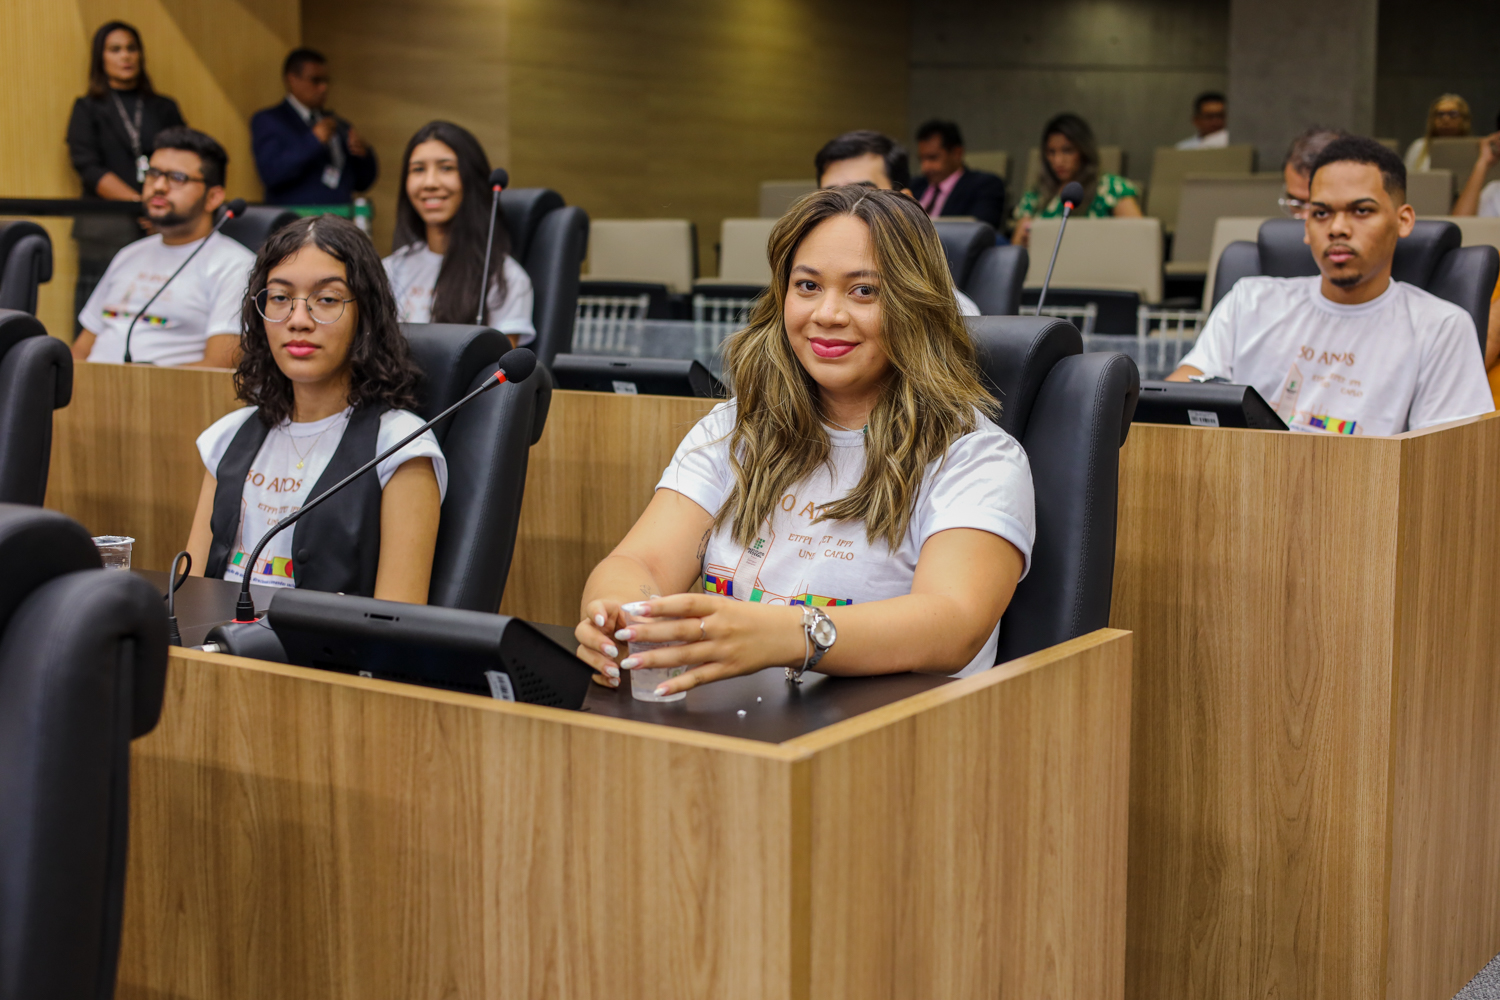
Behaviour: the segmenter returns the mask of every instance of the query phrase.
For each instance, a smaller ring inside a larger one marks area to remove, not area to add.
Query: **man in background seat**
[[[935,219],[944,216],[967,216],[983,221],[1000,230],[1004,219],[1005,195],[1004,181],[995,174],[967,168],[964,162],[964,139],[956,123],[932,119],[917,131],[919,161],[922,174],[911,186],[912,193],[929,216]]]
[[[1177,143],[1176,148],[1182,150],[1221,148],[1228,146],[1230,141],[1227,125],[1226,100],[1221,92],[1204,92],[1195,97],[1192,121],[1195,128],[1195,135]]]
[[[1391,279],[1396,240],[1411,233],[1416,215],[1405,199],[1406,171],[1400,156],[1368,137],[1344,137],[1328,144],[1312,166],[1305,241],[1310,245],[1321,275],[1291,278],[1242,277],[1212,312],[1195,346],[1169,380],[1208,375],[1255,387],[1293,430],[1344,434],[1389,435],[1494,411],[1474,322],[1465,310],[1417,287]]]

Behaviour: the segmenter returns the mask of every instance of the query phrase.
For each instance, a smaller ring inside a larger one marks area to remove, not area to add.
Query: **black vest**
[[[377,470],[372,470],[296,522],[292,529],[292,575],[297,588],[374,597],[380,546],[381,487]],[[244,481],[270,430],[253,414],[235,434],[216,471],[217,484],[211,521],[213,539],[205,571],[206,577],[223,579],[240,526]],[[381,414],[371,407],[355,409],[331,459],[307,497],[311,500],[376,456]]]

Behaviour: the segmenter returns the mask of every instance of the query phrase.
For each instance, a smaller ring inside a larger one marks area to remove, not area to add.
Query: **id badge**
[[[136,160],[136,179],[138,184],[143,184],[146,176],[146,172],[149,166],[149,159],[144,155],[139,155]]]
[[[336,189],[339,184],[341,172],[338,168],[331,165],[324,168],[321,179],[323,184],[330,189]]]

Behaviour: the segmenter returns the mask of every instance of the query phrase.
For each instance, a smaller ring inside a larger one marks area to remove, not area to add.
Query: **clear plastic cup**
[[[134,537],[105,535],[92,537],[100,555],[105,569],[129,570],[131,566],[131,559]]]
[[[686,672],[686,665],[662,668],[635,668],[628,671],[631,681],[631,691],[633,699],[649,702],[673,702],[685,699],[686,691],[663,696],[655,694],[655,689],[661,684]],[[628,644],[629,656],[655,649],[685,644],[681,641],[658,642],[660,643],[632,641]],[[677,620],[670,618],[644,618],[630,617],[630,624]]]

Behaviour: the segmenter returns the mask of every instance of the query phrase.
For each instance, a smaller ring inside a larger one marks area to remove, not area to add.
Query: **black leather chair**
[[[42,505],[45,495],[49,468],[53,410],[69,405],[73,380],[73,360],[66,344],[48,335],[40,321],[26,312],[0,309],[0,503]]]
[[[296,212],[277,206],[254,205],[248,207],[243,215],[224,224],[221,233],[233,238],[253,252],[257,253],[268,237],[279,229],[296,221],[299,217]]]
[[[45,229],[35,222],[22,221],[0,222],[0,309],[15,310],[32,314],[36,313],[39,284],[52,280],[53,260],[51,240]]]
[[[536,340],[530,346],[544,365],[549,365],[556,354],[571,351],[582,261],[587,253],[589,218],[581,208],[566,206],[560,194],[549,189],[522,188],[502,191],[501,206],[510,236],[512,257],[524,267],[533,283],[534,295],[533,323],[537,332]]]
[[[0,561],[7,569],[0,586],[0,1000],[31,1000],[42,997],[108,999],[114,992],[126,873],[130,742],[154,729],[161,710],[167,658],[167,623],[161,594],[135,573],[104,570],[86,529],[62,514],[33,507],[0,505]]]
[[[1488,327],[1490,300],[1500,268],[1500,253],[1492,246],[1461,247],[1461,230],[1451,222],[1419,218],[1411,234],[1397,243],[1391,276],[1460,306],[1472,316],[1483,350]],[[1305,223],[1291,219],[1271,219],[1262,224],[1256,242],[1240,241],[1229,244],[1222,253],[1214,278],[1213,306],[1217,304],[1240,277],[1260,275],[1279,277],[1315,276],[1319,272],[1310,248],[1303,241]]]
[[[552,392],[548,370],[540,365],[528,381],[491,390],[433,429],[448,462],[448,488],[443,504],[429,595],[430,604],[491,613],[498,610],[513,552],[531,446],[541,437]],[[424,374],[417,412],[425,421],[434,417],[495,372],[497,359],[510,347],[503,335],[487,327],[434,324],[403,324],[415,360]]]
[[[979,349],[980,365],[989,387],[1001,404],[1000,425],[1019,440],[1029,457],[1035,488],[1037,531],[1030,572],[1019,586],[1001,622],[996,662],[1004,662],[1107,626],[1111,602],[1116,528],[1119,456],[1134,413],[1140,382],[1135,362],[1123,354],[1082,352],[1082,337],[1070,323],[1045,317],[978,317],[967,321]]]
[[[975,221],[952,221],[934,220],[934,225],[939,235],[955,286],[961,289],[965,288],[974,264],[985,250],[995,246],[995,229],[987,223]]]
[[[985,248],[974,261],[962,290],[975,302],[984,316],[1014,316],[1019,314],[1025,277],[1029,266],[1029,256],[1026,248],[1013,245],[1002,245]]]

